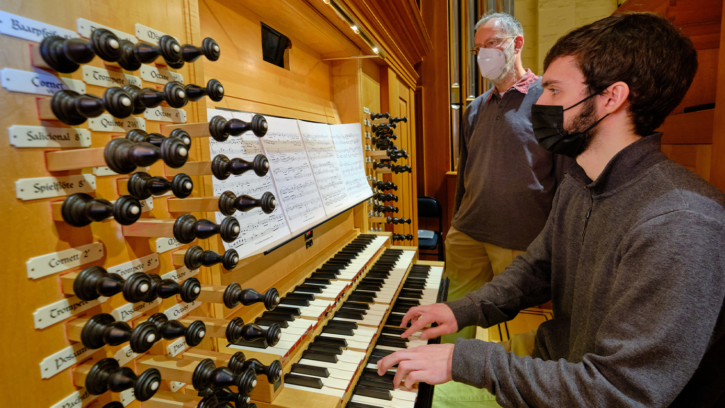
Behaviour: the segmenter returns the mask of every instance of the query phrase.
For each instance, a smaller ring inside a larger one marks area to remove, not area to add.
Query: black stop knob
[[[68,224],[75,227],[82,227],[88,225],[92,222],[100,222],[112,216],[120,225],[130,225],[137,221],[140,217],[142,211],[140,202],[135,198],[131,196],[122,196],[112,204],[108,201],[100,198],[96,198],[84,193],[77,193],[70,196],[65,199],[61,208],[61,214],[64,221]]]
[[[133,329],[125,322],[116,321],[111,314],[102,313],[91,317],[84,326],[81,333],[81,340],[83,345],[91,349],[97,349],[107,344],[114,346],[129,342],[133,351],[137,353],[147,352],[158,339],[158,332],[155,326],[149,323],[142,323]]]
[[[397,127],[397,125],[393,123],[394,124],[383,124],[373,125],[371,126],[371,130],[374,132],[376,132],[380,130],[387,130],[392,129]]]
[[[221,213],[228,216],[232,215],[235,211],[246,212],[256,208],[261,208],[266,214],[270,214],[275,210],[277,203],[274,195],[270,192],[265,192],[260,199],[256,199],[248,195],[235,196],[234,192],[226,191],[220,195],[218,206]]]
[[[104,156],[108,167],[116,173],[127,174],[133,171],[138,167],[149,166],[161,158],[167,166],[174,168],[178,168],[184,165],[188,158],[188,151],[187,147],[180,139],[174,138],[167,138],[162,142],[160,148],[145,142],[136,143],[124,138],[113,140],[107,144],[104,150]]]
[[[165,102],[170,106],[176,108],[180,108],[186,105],[188,101],[186,90],[183,85],[175,81],[171,81],[165,85],[163,91],[159,91],[151,88],[141,88],[135,85],[127,84],[122,88],[133,98],[134,109],[133,114],[141,114],[148,108],[154,108]]]
[[[257,359],[252,358],[248,360],[244,363],[244,369],[250,368],[255,371],[257,375],[263,375],[267,376],[268,381],[271,385],[275,383],[280,379],[282,372],[282,366],[279,360],[275,360],[268,366],[266,366]]]
[[[151,44],[140,42],[133,47],[133,53],[136,59],[141,63],[150,63],[156,60],[160,55],[168,63],[176,63],[181,61],[181,46],[175,38],[165,35],[160,38],[157,46]]]
[[[389,181],[385,182],[381,181],[376,181],[374,182],[373,183],[373,187],[378,189],[381,190],[392,190],[390,189],[397,191],[397,185],[396,185]]]
[[[79,125],[85,122],[89,118],[98,117],[105,111],[117,118],[125,118],[131,115],[134,110],[134,105],[133,100],[130,94],[121,88],[117,87],[110,87],[105,92],[103,98],[88,94],[80,94],[74,91],[68,90],[63,90],[55,93],[51,99],[51,109],[58,120],[68,125]]]
[[[239,256],[236,250],[232,249],[228,250],[222,255],[210,250],[205,252],[200,246],[192,246],[185,252],[184,260],[185,266],[189,269],[197,269],[203,266],[212,266],[221,263],[225,270],[232,270],[236,267],[239,260]]]
[[[85,385],[88,392],[94,395],[99,395],[104,393],[109,390],[112,392],[121,392],[128,389],[133,388],[135,397],[138,401],[145,401],[151,398],[156,392],[160,385],[161,377],[160,372],[156,369],[148,369],[138,376],[129,367],[120,367],[118,362],[112,358],[104,358],[96,363],[89,371],[87,375]]]
[[[265,118],[260,115],[255,115],[249,123],[238,119],[232,119],[228,120],[221,116],[216,115],[209,122],[209,129],[210,133],[215,140],[221,142],[226,141],[229,136],[239,136],[246,132],[251,130],[257,137],[262,137],[266,134],[268,126]]]
[[[244,364],[246,360],[246,356],[240,351],[234,354],[228,361],[227,366],[231,371],[238,374],[242,373],[245,369]]]
[[[233,242],[238,236],[240,232],[240,226],[238,221],[233,217],[227,217],[218,225],[209,220],[205,219],[197,220],[192,214],[184,214],[175,221],[173,229],[175,238],[181,243],[191,243],[195,238],[206,239],[218,234],[226,242]]]
[[[243,289],[239,283],[235,282],[228,286],[224,293],[223,297],[225,306],[229,308],[235,308],[240,302],[245,306],[263,302],[267,310],[274,310],[280,301],[279,293],[275,288],[271,288],[263,294],[251,288]]]
[[[124,39],[120,39],[121,56],[119,60],[118,59],[118,63],[124,70],[134,71],[138,70],[142,65],[140,61],[135,56],[133,51],[134,47],[134,43]]]
[[[135,273],[125,280],[119,274],[110,274],[104,268],[97,266],[91,266],[81,271],[74,281],[74,294],[80,299],[89,301],[99,298],[100,296],[109,297],[123,292],[124,299],[132,303],[141,302],[148,296],[152,282],[148,275],[144,273]]]
[[[404,118],[396,117],[398,118],[390,118],[389,121],[390,124],[394,124],[400,122],[408,123],[407,122],[408,120],[407,116],[402,117]]]
[[[406,166],[394,166],[391,168],[392,170],[395,174],[407,172],[408,173],[412,173],[412,168],[408,165],[404,165]]]
[[[393,234],[392,238],[393,238],[394,241],[411,240],[413,240],[413,235],[411,234],[404,235],[398,234]]]
[[[401,218],[387,217],[387,223],[391,223],[396,225],[399,224],[411,224],[412,220],[410,219]]]
[[[127,186],[128,190],[131,195],[140,199],[146,199],[152,196],[158,196],[166,193],[171,190],[175,196],[179,198],[186,198],[191,194],[193,187],[192,179],[188,175],[181,173],[178,174],[170,181],[163,177],[153,177],[144,172],[137,172],[132,175],[128,182]]]
[[[188,327],[176,320],[171,320],[163,313],[156,313],[150,317],[147,321],[155,325],[162,337],[167,340],[172,340],[183,336],[187,345],[194,347],[199,345],[204,338],[206,331],[205,324],[201,321],[193,321]]]
[[[388,193],[384,194],[380,193],[377,193],[373,195],[373,199],[374,198],[381,201],[393,201],[397,202],[398,201],[398,197],[392,194]]]
[[[198,364],[192,376],[192,384],[195,389],[201,390],[207,387],[216,388],[222,388],[232,386],[238,387],[239,394],[249,395],[256,385],[256,373],[252,370],[247,370],[240,374],[234,373],[226,367],[221,367],[217,368],[212,359],[205,359]]]
[[[182,60],[188,62],[193,62],[203,55],[210,61],[217,61],[220,56],[220,48],[216,41],[209,37],[208,37],[203,40],[201,47],[197,47],[190,44],[186,44],[182,46]]]
[[[140,142],[144,142],[152,144],[155,146],[160,147],[163,142],[167,137],[158,133],[148,133],[140,129],[133,129],[126,134],[126,139],[136,143]],[[175,138],[181,140],[187,147],[191,147],[191,139],[187,132],[182,129],[176,129],[170,133],[169,138]]]
[[[388,119],[390,118],[390,114],[387,112],[385,113],[371,113],[371,119],[376,120],[374,119],[379,119],[384,118]]]
[[[248,342],[261,341],[266,341],[269,346],[273,346],[277,344],[281,337],[281,329],[278,324],[274,323],[265,329],[258,325],[253,323],[244,324],[243,320],[239,317],[235,317],[227,324],[226,337],[229,342],[233,344],[236,344],[243,340]]]
[[[75,71],[79,68],[80,64],[85,64],[91,61],[96,54],[102,59],[109,62],[113,62],[117,61],[121,58],[122,52],[120,45],[120,41],[117,36],[108,30],[104,29],[95,29],[92,33],[89,41],[77,38],[66,39],[58,36],[50,36],[45,38],[40,45],[40,54],[46,64],[56,71],[64,73],[70,73]]]
[[[152,281],[150,293],[144,301],[150,302],[158,298],[165,299],[177,295],[179,295],[184,302],[188,303],[197,299],[201,291],[201,285],[198,279],[192,277],[187,279],[181,284],[172,279],[162,279],[158,274],[148,274]]]
[[[217,404],[211,408],[256,408],[256,404],[249,404],[250,398],[249,396],[233,392],[228,388],[212,388],[208,387],[198,392],[198,396],[204,397],[202,401],[206,400],[208,398],[214,398]],[[201,407],[201,401],[197,408],[209,408],[205,406]],[[243,372],[236,372],[232,370],[235,374],[240,374]]]
[[[220,180],[225,180],[231,175],[240,175],[249,170],[254,170],[258,177],[262,177],[266,175],[269,169],[269,163],[266,157],[261,154],[256,155],[253,161],[249,162],[239,158],[230,159],[226,156],[222,154],[218,154],[212,161],[212,172],[215,177]]]
[[[197,101],[205,96],[207,96],[212,100],[217,102],[222,100],[224,95],[224,89],[222,85],[218,80],[214,79],[210,79],[207,84],[207,86],[203,88],[197,85],[191,84],[185,87],[187,98],[192,101]]]
[[[388,206],[375,205],[374,208],[375,211],[380,212],[390,212],[397,213],[398,211],[398,207]]]

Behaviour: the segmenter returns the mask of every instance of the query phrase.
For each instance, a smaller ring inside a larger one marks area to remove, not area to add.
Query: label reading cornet
[[[114,273],[119,275],[126,280],[131,274],[139,272],[147,272],[156,268],[159,266],[159,261],[158,254],[154,253],[122,264],[107,268],[107,273]]]
[[[74,392],[49,408],[80,408],[86,406],[99,397],[99,395],[94,395],[89,393],[85,388],[82,388],[75,392]]]
[[[109,298],[103,297],[89,301],[82,300],[76,297],[70,297],[40,308],[36,310],[33,314],[34,321],[36,329],[43,329],[68,318],[105,302]]]
[[[42,70],[38,69],[37,72],[32,72],[9,68],[5,68],[0,71],[3,88],[11,92],[17,92],[41,95],[52,95],[61,90],[71,90],[82,94],[86,93],[86,86],[82,81],[70,78],[58,77]]]
[[[108,132],[114,132],[125,133],[131,130],[136,129],[146,130],[145,121],[143,118],[132,116],[124,119],[116,118],[109,114],[103,114],[98,117],[89,119],[89,129],[93,131]]]
[[[139,41],[135,36],[123,32],[100,24],[87,20],[83,18],[77,18],[77,31],[82,37],[89,38],[95,29],[102,28],[110,31],[116,35],[120,39],[127,40],[135,44]]]
[[[140,75],[143,80],[160,84],[164,85],[169,82],[175,81],[183,84],[184,80],[183,75],[166,69],[148,65],[142,64],[140,71]]]
[[[161,300],[162,299],[158,298],[151,302],[128,303],[113,310],[111,314],[116,320],[121,321],[128,321],[138,316],[152,308],[157,306],[161,304]]]
[[[59,36],[65,38],[79,38],[79,35],[72,31],[48,24],[27,18],[9,13],[4,11],[0,11],[0,33],[32,41],[40,42],[45,38],[49,36]]]
[[[20,179],[15,182],[16,192],[17,198],[24,200],[32,200],[45,198],[65,196],[77,193],[84,193],[93,192],[96,188],[96,183],[95,176],[88,174],[77,175],[62,177],[45,177],[24,179]]]
[[[160,253],[166,252],[172,249],[177,248],[184,245],[176,240],[175,238],[159,238],[155,241],[157,252]]]
[[[8,129],[10,144],[19,148],[40,148],[79,147],[89,147],[91,144],[91,133],[87,129],[34,126],[11,125]]]
[[[56,273],[67,270],[101,259],[104,254],[103,243],[97,242],[78,247],[31,258],[26,262],[26,267],[29,278],[36,279]]]
[[[134,85],[143,88],[141,78],[121,72],[85,65],[82,67],[83,77],[83,81],[91,85],[95,85],[105,87],[122,87],[126,85]]]
[[[160,121],[178,123],[186,123],[187,118],[186,111],[182,109],[178,109],[167,107],[157,106],[159,107],[146,109],[144,112],[144,119],[152,121]]]
[[[98,350],[96,349],[91,349],[78,342],[58,352],[43,359],[40,364],[41,378],[45,379],[50,378],[68,368],[88,357]]]

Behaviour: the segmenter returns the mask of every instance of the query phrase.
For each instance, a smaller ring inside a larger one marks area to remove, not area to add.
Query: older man
[[[449,300],[456,300],[479,288],[508,266],[516,256],[524,251],[543,228],[549,213],[557,184],[571,160],[549,152],[539,146],[534,136],[531,120],[531,107],[542,94],[541,80],[531,70],[523,68],[521,58],[524,41],[522,25],[512,16],[504,13],[492,13],[484,16],[475,26],[475,47],[472,51],[476,54],[481,75],[490,80],[494,87],[474,100],[465,111],[461,136],[457,186],[453,221],[445,242],[447,269],[446,274],[450,279]],[[444,337],[444,342],[455,342],[456,337],[475,338],[475,327],[469,327],[456,334]]]

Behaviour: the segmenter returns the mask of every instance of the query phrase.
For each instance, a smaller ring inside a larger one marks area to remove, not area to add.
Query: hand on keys
[[[422,340],[426,340],[447,334],[456,333],[459,328],[453,312],[449,306],[443,303],[434,304],[416,307],[412,307],[405,315],[400,326],[402,328],[407,327],[408,322],[411,321],[411,327],[400,336],[403,338],[407,338],[416,332],[422,329],[429,324],[438,323],[438,327],[433,327],[423,330],[420,337]]]
[[[378,361],[378,375],[384,375],[388,369],[398,364],[393,384],[396,389],[402,387],[410,391],[417,382],[424,382],[433,385],[445,383],[452,380],[451,368],[454,344],[435,344],[415,347],[411,349],[398,351]]]

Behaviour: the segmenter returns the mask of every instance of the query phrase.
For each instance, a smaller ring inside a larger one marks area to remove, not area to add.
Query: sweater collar
[[[660,151],[662,133],[656,133],[644,137],[624,148],[613,157],[596,180],[592,181],[581,166],[576,162],[571,166],[569,173],[579,184],[589,189],[595,197],[613,195],[618,191],[635,182],[645,175],[651,167],[667,159],[666,155]]]

